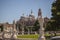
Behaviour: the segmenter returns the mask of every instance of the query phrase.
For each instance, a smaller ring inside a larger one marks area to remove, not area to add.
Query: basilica
[[[16,21],[14,20],[12,24],[7,23],[9,22],[4,23],[0,23],[0,32],[6,31],[9,32],[9,31],[13,32],[13,29],[16,33],[17,32],[20,34],[37,34],[37,32],[36,31],[32,31],[33,27],[34,29],[34,25],[36,22],[37,19],[38,21],[38,17],[40,17],[41,19],[42,15],[41,9],[38,9],[38,14],[37,12],[38,16],[36,19],[35,17],[33,14],[33,13],[32,9],[30,15],[26,16],[24,16],[24,13],[20,18],[20,19]],[[44,20],[44,26],[47,26],[45,25],[49,20],[49,18],[45,17]]]

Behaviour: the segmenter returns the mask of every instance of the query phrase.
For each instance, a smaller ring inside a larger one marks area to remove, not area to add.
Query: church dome
[[[31,14],[28,16],[34,18],[34,14],[32,10],[31,9]]]

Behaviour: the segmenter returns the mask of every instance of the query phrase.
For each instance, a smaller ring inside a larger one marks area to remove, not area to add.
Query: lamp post
[[[45,40],[44,34],[44,30],[43,26],[44,20],[43,18],[38,18],[39,24],[40,24],[40,28],[39,33],[40,35],[38,40]]]

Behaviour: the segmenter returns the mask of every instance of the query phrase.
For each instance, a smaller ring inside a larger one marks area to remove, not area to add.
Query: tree
[[[52,12],[52,16],[50,20],[47,24],[47,26],[45,30],[50,31],[55,31],[53,32],[60,31],[60,0],[57,0],[52,3],[52,7],[51,12]]]
[[[21,24],[17,23],[16,23],[16,29],[19,31],[21,31]]]
[[[45,31],[56,31],[56,29],[54,25],[56,23],[52,23],[50,20],[46,25]]]
[[[52,7],[52,11],[51,9],[52,13],[51,22],[51,26],[54,27],[55,27],[55,31],[56,31],[60,30],[60,0],[55,0],[57,1],[53,2]]]
[[[38,20],[36,20],[35,25],[34,23],[33,31],[37,31],[41,28],[40,27]]]
[[[2,33],[3,29],[3,25],[0,26],[0,30]]]

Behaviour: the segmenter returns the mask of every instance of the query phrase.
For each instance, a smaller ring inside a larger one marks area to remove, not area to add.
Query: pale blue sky
[[[20,19],[21,16],[24,12],[25,16],[30,14],[31,13],[31,9],[32,9],[35,16],[37,17],[38,13],[38,9],[41,8],[43,17],[46,17],[46,15],[49,19],[51,16],[51,4],[52,4],[54,0],[0,0],[0,23],[2,23],[7,22],[12,23],[15,18],[16,21]]]

